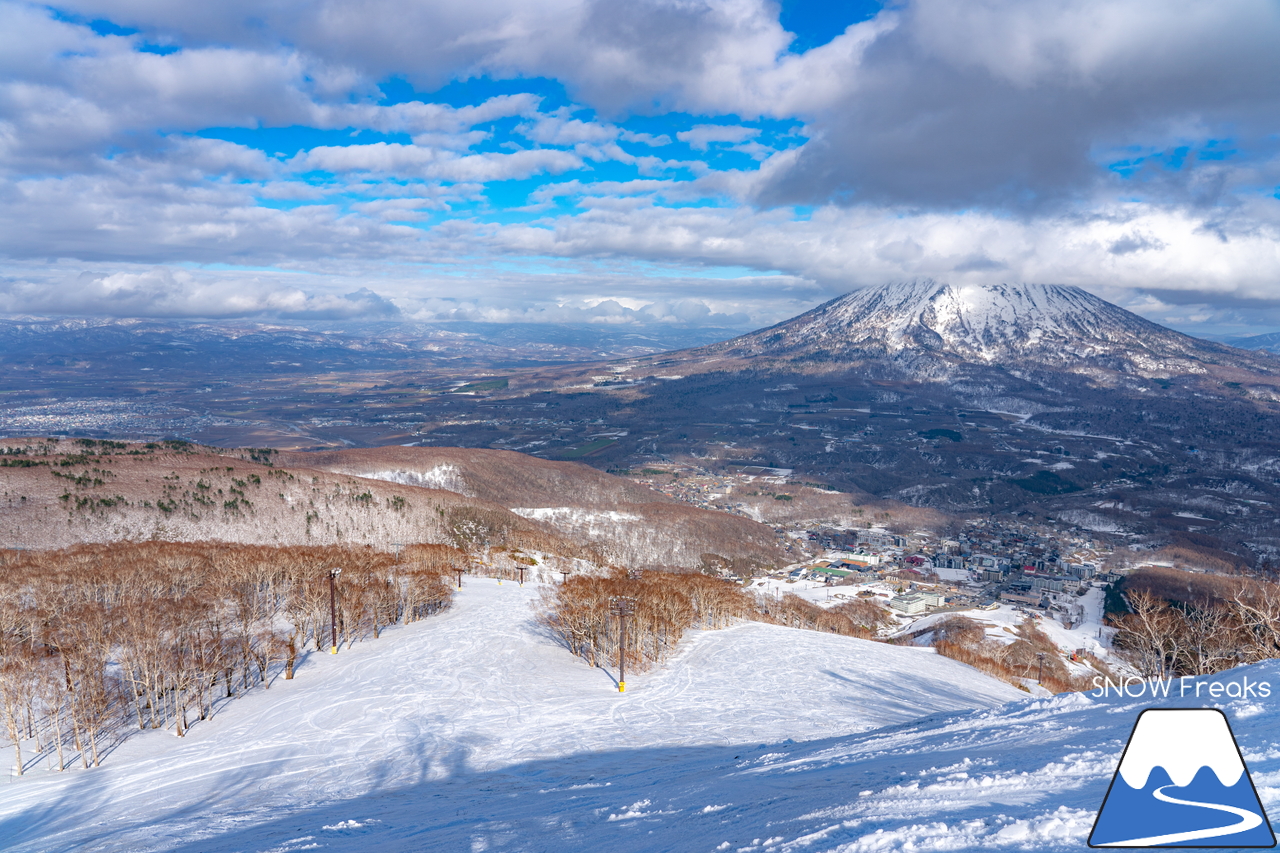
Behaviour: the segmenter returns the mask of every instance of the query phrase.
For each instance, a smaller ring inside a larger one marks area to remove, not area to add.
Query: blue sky
[[[0,312],[116,316],[448,319],[758,327],[855,288],[923,276],[958,283],[1020,281],[1077,284],[1155,319],[1190,331],[1244,333],[1280,328],[1280,126],[1280,7],[1264,0],[1054,0],[767,2],[763,0],[558,0],[452,3],[400,0],[149,4],[140,0],[77,0],[52,6],[0,1]]]

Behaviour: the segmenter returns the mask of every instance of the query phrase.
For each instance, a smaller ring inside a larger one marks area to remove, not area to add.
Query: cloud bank
[[[117,316],[460,317],[472,312],[533,321],[762,324],[856,287],[923,276],[955,281],[1032,281],[1077,284],[1180,328],[1242,332],[1280,327],[1280,6],[1265,0],[906,0],[843,26],[836,37],[803,52],[766,0],[538,0],[311,2],[276,0],[195,5],[131,0],[74,0],[52,6],[0,1],[0,311]]]

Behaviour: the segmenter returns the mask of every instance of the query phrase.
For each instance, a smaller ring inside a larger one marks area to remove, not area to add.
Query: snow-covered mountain
[[[956,285],[927,280],[868,288],[840,297],[783,323],[719,345],[720,350],[757,356],[772,355],[807,361],[888,358],[899,363],[938,361],[992,364],[1022,361],[1061,367],[1083,365],[1143,374],[1204,372],[1203,362],[1232,364],[1256,369],[1261,360],[1232,348],[1187,336],[1149,321],[1074,286],[1038,284]]]

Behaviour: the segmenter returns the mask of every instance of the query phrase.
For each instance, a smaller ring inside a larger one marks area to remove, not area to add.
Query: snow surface
[[[195,725],[184,739],[153,731],[130,739],[97,770],[59,774],[37,771],[0,788],[0,835],[22,850],[118,849],[168,850],[188,839],[270,819],[280,808],[310,807],[529,762],[553,762],[562,756],[625,748],[642,749],[741,744],[797,738],[809,739],[865,730],[942,710],[993,705],[1019,695],[1017,690],[922,649],[898,647],[754,623],[714,632],[693,632],[672,661],[648,674],[628,673],[628,692],[619,696],[611,673],[590,667],[556,644],[533,619],[541,585],[468,578],[452,610],[333,655],[311,654],[292,683],[278,678],[270,689],[229,703],[211,721]],[[78,803],[77,809],[50,811],[52,803]],[[352,816],[325,820],[332,826]]]
[[[628,693],[617,694],[608,672],[586,666],[552,643],[530,619],[538,588],[469,580],[454,610],[338,654],[311,656],[296,679],[232,703],[184,739],[154,732],[129,740],[96,771],[40,774],[0,787],[0,848],[22,851],[372,851],[798,851],[1086,850],[1086,839],[1136,717],[1152,700],[1072,694],[1037,700],[929,651],[754,624],[693,635],[667,666],[628,678]],[[1273,702],[1256,694],[1224,704],[1265,806],[1280,804],[1280,728]],[[1217,681],[1280,682],[1280,661],[1215,675]],[[1178,697],[1177,687],[1159,706],[1207,704]]]
[[[590,510],[577,507],[514,507],[510,511],[522,517],[540,521],[546,521],[558,525],[585,525],[595,533],[612,531],[614,525],[619,523],[641,521],[645,520],[640,516],[611,510],[603,511]]]
[[[930,329],[947,345],[963,344],[981,350],[1005,338],[1014,330],[1030,341],[1037,342],[1047,333],[1069,334],[1078,330],[1082,319],[1094,321],[1111,313],[1109,304],[1076,287],[1032,284],[1018,285],[954,285],[929,282],[912,282],[859,291],[844,298],[831,312],[832,316],[847,321],[864,320],[867,309],[872,306],[889,334],[900,338],[914,326]]]
[[[359,473],[355,476],[424,488],[445,490],[468,496],[474,496],[457,466],[444,462],[424,471],[418,471],[403,469],[389,470],[378,470]]]
[[[805,600],[821,606],[832,606],[854,597],[856,592],[863,586],[849,587],[833,587],[824,582],[806,579],[800,580],[792,580],[780,578],[766,578],[753,581],[751,591],[759,595],[779,598],[787,594],[795,595]]]

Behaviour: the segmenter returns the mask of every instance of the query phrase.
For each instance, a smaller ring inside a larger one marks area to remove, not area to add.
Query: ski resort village
[[[1145,555],[1093,533],[1067,524],[1017,522],[993,517],[970,519],[946,532],[898,527],[898,533],[877,525],[873,514],[847,519],[848,527],[834,527],[811,521],[774,526],[787,555],[807,557],[768,573],[768,579],[752,580],[727,567],[717,567],[717,574],[735,582],[749,583],[754,589],[791,593],[818,603],[862,598],[886,607],[899,622],[911,622],[910,617],[942,612],[1013,610],[1037,619],[1047,616],[1069,630],[1088,622],[1101,638],[1103,591],[1141,568],[1172,568],[1174,563]],[[760,520],[766,515],[755,505],[735,500],[734,495],[762,496],[792,504],[797,497],[787,491],[812,492],[809,488],[788,487],[791,471],[771,469],[715,475],[693,466],[681,466],[674,475],[650,468],[638,479],[653,488],[696,506],[738,513]]]

